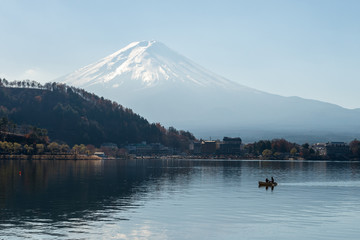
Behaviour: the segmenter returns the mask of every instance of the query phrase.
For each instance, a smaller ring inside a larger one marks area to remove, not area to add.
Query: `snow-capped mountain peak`
[[[213,87],[231,88],[238,87],[245,88],[245,87],[230,81],[213,73],[205,69],[183,56],[175,52],[160,42],[156,41],[141,41],[134,42],[97,62],[84,67],[58,80],[67,84],[84,88],[96,85],[100,85],[107,88],[116,88],[122,85],[131,85],[136,88],[153,87],[165,84],[178,83],[189,85],[193,87]]]
[[[64,77],[57,80],[89,91],[117,102],[132,109],[152,122],[160,122],[165,125],[189,130],[203,136],[213,136],[219,133],[233,135],[239,134],[241,129],[248,132],[251,138],[256,134],[262,139],[266,137],[260,129],[279,131],[278,137],[293,131],[289,136],[294,136],[294,131],[298,133],[311,132],[317,136],[319,131],[336,131],[354,134],[354,129],[359,129],[359,111],[351,111],[331,104],[291,97],[283,97],[267,93],[243,86],[212,73],[157,41],[134,42],[97,62],[84,67]]]

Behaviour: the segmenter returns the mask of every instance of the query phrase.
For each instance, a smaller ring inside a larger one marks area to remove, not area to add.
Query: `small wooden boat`
[[[271,183],[273,182],[265,182],[259,181],[258,184],[259,182],[259,187],[272,187],[277,186],[277,182]]]

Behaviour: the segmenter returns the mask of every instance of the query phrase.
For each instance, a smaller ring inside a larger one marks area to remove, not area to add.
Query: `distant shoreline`
[[[182,155],[174,155],[152,156],[129,156],[120,158],[108,157],[104,158],[94,155],[67,154],[55,154],[33,155],[23,155],[0,154],[0,161],[3,160],[133,160],[137,160],[164,159],[168,159],[179,160],[183,159],[194,160],[247,160],[260,160],[268,161],[266,160],[279,161],[304,161],[308,160],[325,161],[360,161],[360,159],[356,158],[352,158],[346,159],[342,158],[336,159],[325,158],[317,159],[291,158],[285,158],[281,159],[271,158],[249,157],[239,156],[231,156],[227,157],[223,156],[202,156],[190,155],[186,156]]]
[[[2,154],[4,155],[0,155],[0,160],[99,160],[103,159],[99,157],[94,155],[86,156],[88,155],[70,154],[54,154],[34,155],[16,155]]]

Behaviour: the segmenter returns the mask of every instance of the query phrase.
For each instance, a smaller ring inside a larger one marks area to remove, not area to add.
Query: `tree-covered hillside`
[[[194,138],[191,133],[183,131],[178,131],[173,128],[166,129],[159,124],[150,124],[147,120],[135,113],[131,110],[111,101],[79,89],[62,84],[54,83],[49,83],[42,85],[33,81],[25,81],[9,82],[4,79],[0,79],[0,117],[5,117],[17,124],[29,124],[40,128],[44,128],[48,130],[48,135],[52,141],[63,141],[70,145],[83,143],[84,144],[92,144],[98,146],[106,142],[111,142],[120,145],[128,143],[136,143],[144,141],[151,143],[159,142],[172,147],[183,148],[188,145],[189,140]]]

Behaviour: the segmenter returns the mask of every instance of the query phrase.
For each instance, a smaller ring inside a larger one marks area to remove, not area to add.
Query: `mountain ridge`
[[[14,84],[9,85],[8,82],[0,79],[0,117],[5,117],[17,124],[24,125],[31,125],[47,129],[50,137],[52,141],[65,142],[68,144],[92,144],[99,147],[101,144],[111,142],[119,146],[130,143],[140,143],[144,141],[151,143],[161,143],[167,146],[176,148],[187,149],[189,141],[194,139],[191,133],[172,128],[168,130],[158,123],[149,123],[146,119],[127,108],[117,103],[88,92],[84,90],[58,83],[36,84],[30,85],[34,82],[19,81]]]

